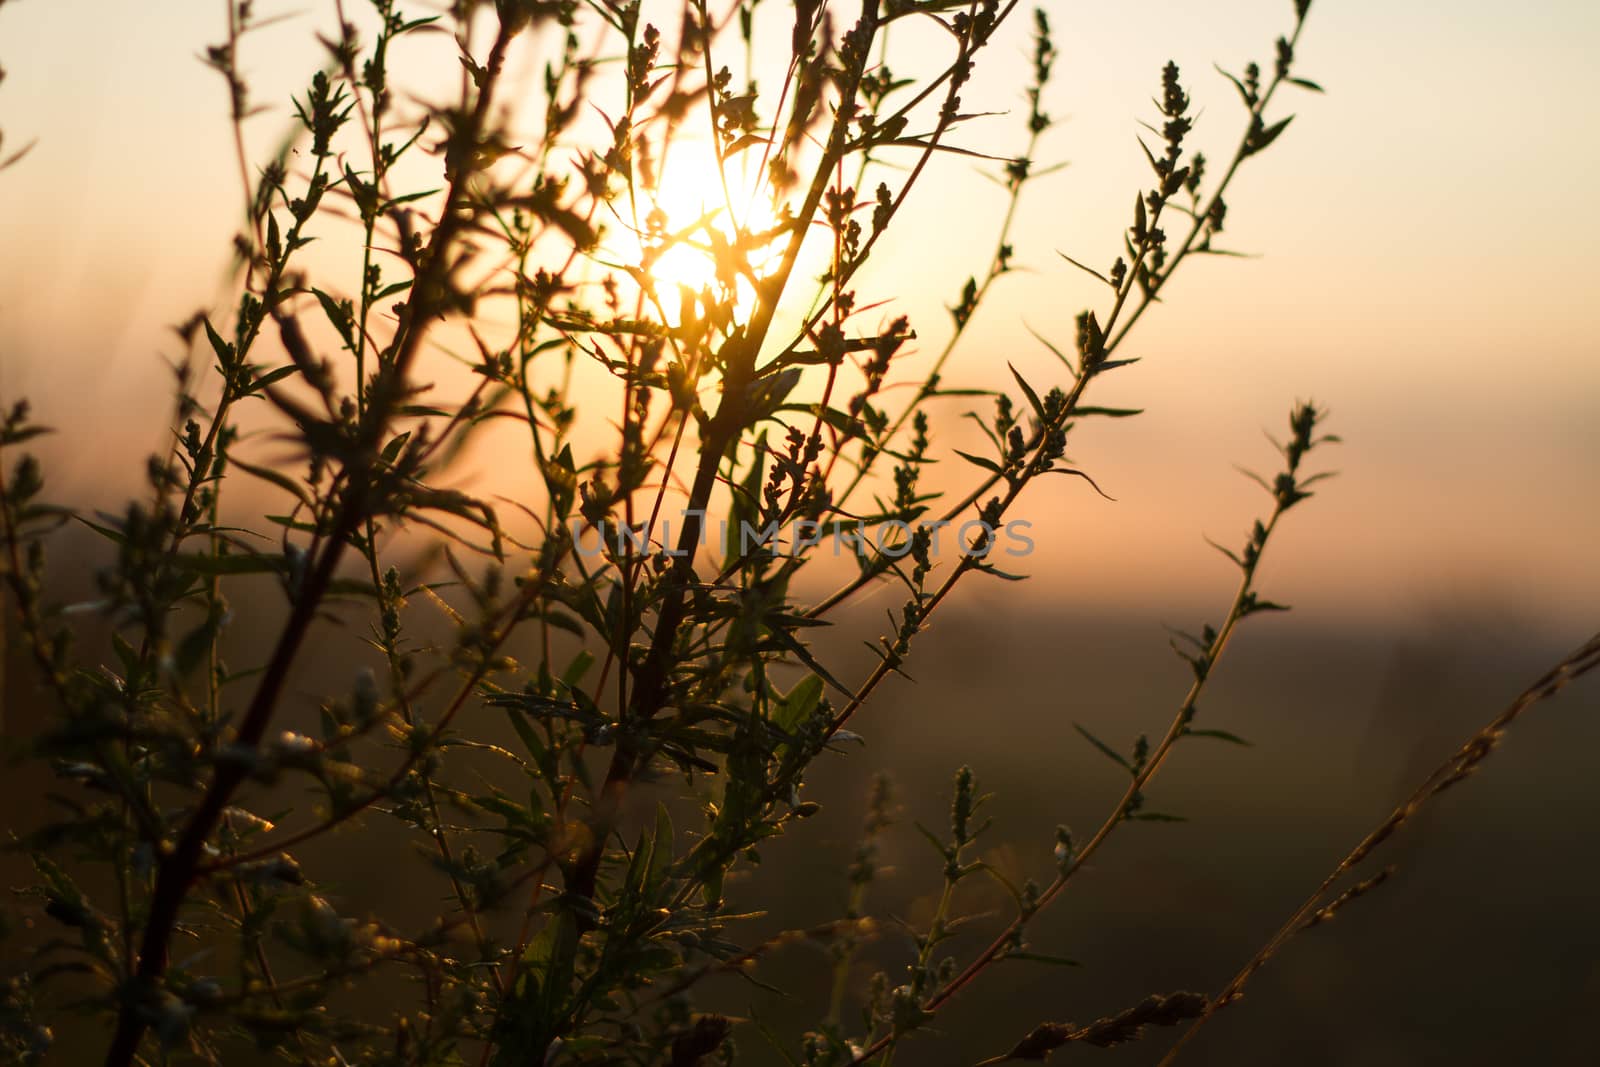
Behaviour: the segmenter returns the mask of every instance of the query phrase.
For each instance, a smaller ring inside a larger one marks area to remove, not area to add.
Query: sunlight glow
[[[784,242],[762,184],[754,181],[732,162],[724,170],[726,181],[719,177],[717,161],[707,145],[682,143],[675,146],[655,189],[640,199],[636,262],[654,281],[663,312],[673,326],[678,324],[680,291],[698,295],[708,291],[721,300],[731,291],[736,316],[745,317],[754,306],[755,290],[751,277],[764,278],[782,258]]]

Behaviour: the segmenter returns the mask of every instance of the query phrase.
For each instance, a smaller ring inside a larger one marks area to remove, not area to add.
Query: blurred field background
[[[879,914],[915,915],[936,883],[937,863],[909,821],[940,822],[952,769],[968,762],[995,796],[991,842],[1018,871],[1045,870],[1055,823],[1091,830],[1122,783],[1072,731],[1074,720],[1119,740],[1163,727],[1187,682],[1159,624],[1193,627],[1221,612],[1233,575],[1200,536],[1233,542],[1266,499],[1228,467],[1270,462],[1259,428],[1277,429],[1292,397],[1310,395],[1333,409],[1340,476],[1289,519],[1263,573],[1265,592],[1297,610],[1246,625],[1201,713],[1256,747],[1185,745],[1150,797],[1191,823],[1128,827],[1035,930],[1036,948],[1081,960],[1081,969],[1003,968],[942,1020],[946,1040],[907,1047],[901,1062],[956,1065],[1001,1052],[1042,1016],[1085,1022],[1155,991],[1217,988],[1396,798],[1600,619],[1600,304],[1593,300],[1600,219],[1586,207],[1600,156],[1587,103],[1600,9],[1556,0],[1512,13],[1483,1],[1438,7],[1322,2],[1312,11],[1302,68],[1330,91],[1293,100],[1300,118],[1230,197],[1229,246],[1265,258],[1193,262],[1133,338],[1144,364],[1111,381],[1101,401],[1147,408],[1141,419],[1080,429],[1072,454],[1118,502],[1063,488],[1031,499],[1030,583],[966,587],[914,653],[908,671],[858,723],[867,745],[833,761],[813,784],[825,808],[751,877],[772,911],[763,928],[804,925],[837,915],[871,771],[890,771],[906,810],[873,901]],[[30,396],[41,421],[69,431],[40,447],[56,497],[112,509],[133,489],[166,424],[173,322],[227,304],[226,257],[239,202],[221,84],[194,57],[221,34],[218,4],[123,6],[34,0],[0,11],[0,120],[11,146],[39,137],[32,155],[0,178],[0,402]],[[1290,947],[1191,1052],[1196,1064],[1594,1063],[1593,998],[1600,993],[1600,814],[1592,792],[1600,700],[1591,685],[1538,710],[1470,785],[1453,793],[1389,851],[1401,869],[1390,886]],[[1237,137],[1232,89],[1209,66],[1268,59],[1287,0],[1050,6],[1063,56],[1047,107],[1061,119],[1039,161],[1072,163],[1026,195],[1016,257],[1033,271],[1003,280],[954,365],[954,384],[991,385],[1007,360],[1046,381],[1051,361],[1023,327],[1070,340],[1072,316],[1097,296],[1054,252],[1108,260],[1143,163],[1132,138],[1165,59],[1179,60],[1202,111],[1198,136],[1219,148]],[[878,274],[935,352],[960,284],[983,264],[1003,203],[967,164],[945,161]],[[251,56],[262,155],[284,128],[286,95],[316,65],[317,10],[261,35]],[[324,859],[347,895],[432,893],[432,882],[374,866],[360,835],[344,835]],[[813,1006],[729,984],[724,1007],[787,1025],[815,1015]],[[825,991],[827,956],[801,946],[776,960],[774,980],[810,997]],[[25,733],[40,713],[18,663],[6,664],[5,729]],[[25,825],[41,784],[19,775],[0,782],[6,825]],[[348,673],[341,649],[321,648],[296,681],[302,693]],[[87,589],[81,539],[56,550],[63,596]],[[883,604],[867,600],[836,640],[843,655],[881,625]],[[1015,87],[992,69],[974,104],[1014,108]],[[1122,1050],[1077,1055],[1131,1064],[1157,1059],[1164,1037]],[[468,474],[493,484],[521,459],[480,454]],[[1007,151],[1016,125],[1000,117],[973,147]],[[240,629],[263,632],[279,608],[268,596]],[[890,961],[905,950],[891,934],[872,950]]]

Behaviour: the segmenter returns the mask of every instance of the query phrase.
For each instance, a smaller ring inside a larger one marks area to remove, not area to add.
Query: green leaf
[[[249,388],[249,393],[255,393],[265,389],[283,379],[297,373],[300,369],[295,365],[290,363],[264,373],[252,381]]]
[[[756,548],[755,544],[745,545],[741,532],[746,524],[755,529],[758,523],[765,465],[768,449],[766,432],[762,431],[753,443],[751,460],[746,476],[740,483],[730,484],[731,499],[728,519],[724,527],[724,542],[722,548],[724,559],[730,561],[742,558],[745,554],[740,548]]]
[[[303,487],[288,476],[274,469],[254,465],[230,455],[228,461],[230,465],[277,486],[294,496],[299,502],[308,508],[313,506],[312,499]]]
[[[1210,738],[1245,747],[1253,747],[1253,743],[1248,740],[1226,731],[1213,729],[1186,729],[1183,736]]]
[[[231,368],[234,360],[234,349],[232,345],[224,340],[213,326],[208,317],[204,317],[202,320],[207,337],[223,369]]]
[[[938,836],[925,826],[918,822],[914,826],[933,847],[941,858],[948,859],[951,851],[949,844],[942,840]]]
[[[664,804],[658,802],[650,862],[646,877],[646,890],[653,890],[663,885],[674,858],[674,830],[669,811]]]
[[[580,683],[582,678],[595,661],[594,655],[586,649],[578,651],[561,676],[561,682],[570,689],[575,687]]]
[[[1141,137],[1135,138],[1153,171],[1159,176],[1162,172],[1161,166],[1154,155],[1150,150]]]
[[[112,633],[111,638],[114,652],[123,670],[125,677],[131,679],[137,671],[140,659],[139,655],[130,643],[119,633]]]
[[[1058,251],[1057,254],[1070,264],[1091,275],[1108,286],[1112,285],[1111,281],[1106,276],[1072,257]]]
[[[826,407],[821,410],[820,419],[831,428],[848,437],[865,436],[866,428],[862,421],[832,407]],[[784,403],[778,407],[777,412],[791,412],[818,418],[818,406],[813,404]]]
[[[720,905],[722,901],[725,876],[725,869],[719,865],[714,867],[703,876],[702,882],[703,886],[702,901],[707,908],[712,908]]]
[[[1115,418],[1124,418],[1143,414],[1145,409],[1119,408],[1096,406],[1078,406],[1073,409],[1073,417],[1084,417],[1099,416]]]
[[[516,802],[497,789],[490,794],[474,796],[472,800],[478,807],[498,815],[506,821],[508,827],[526,832],[529,836],[542,837],[543,826],[530,809]]]
[[[785,648],[829,685],[848,698],[853,696],[853,692],[826,670],[806,646],[785,628],[779,627],[770,631],[771,639]]]
[[[746,386],[743,399],[746,406],[745,415],[747,425],[752,425],[775,414],[789,394],[800,381],[802,373],[799,368],[790,368],[758,378]]]
[[[577,488],[577,478],[570,444],[564,446],[558,454],[546,463],[545,479],[551,495],[552,508],[557,518],[564,521],[570,514]]]
[[[543,766],[547,755],[546,747],[533,726],[524,713],[516,707],[504,705],[514,730],[518,735],[533,761],[537,765]]]
[[[1293,120],[1293,115],[1263,129],[1251,139],[1250,154],[1258,153],[1266,149],[1280,136]]]
[[[1104,492],[1090,475],[1085,472],[1075,468],[1057,467],[1052,467],[1045,470],[1044,474],[1060,474],[1078,477],[1086,481],[1097,494],[1108,501],[1115,502],[1115,498]]]
[[[821,678],[815,674],[808,674],[791,689],[789,693],[780,697],[774,704],[772,722],[785,732],[792,733],[816,710],[824,692],[824,684]]]
[[[78,515],[73,515],[75,519],[101,536],[119,545],[125,545],[127,541],[125,536],[119,531],[111,527],[93,522]]]
[[[1214,64],[1216,70],[1229,80],[1234,86],[1239,93],[1246,106],[1253,106],[1252,97],[1249,91],[1240,79],[1226,70]]]
[[[1074,727],[1077,731],[1081,735],[1102,753],[1132,774],[1134,769],[1127,759],[1111,747],[1103,742],[1091,733],[1080,724],[1074,723]]]
[[[53,429],[41,426],[25,426],[19,429],[0,431],[0,443],[7,446],[19,444],[38,436],[54,433]]]
[[[930,390],[925,394],[929,397],[990,397],[997,394],[992,390],[973,388],[948,388],[938,387]]]
[[[381,459],[386,464],[392,464],[405,446],[411,435],[410,431],[406,431],[395,436],[387,443],[381,453]]]
[[[954,450],[957,455],[975,465],[998,475],[1003,473],[1003,469],[993,461],[958,450]]]
[[[622,901],[631,903],[636,907],[643,906],[642,893],[649,864],[650,840],[647,831],[641,830],[635,846],[631,854],[627,871],[624,877],[621,897]]]
[[[1206,536],[1204,539],[1208,545],[1225,556],[1237,566],[1241,568],[1245,568],[1245,564],[1238,554]]]
[[[347,348],[353,351],[356,347],[351,325],[351,319],[345,308],[331,296],[322,290],[313,287],[312,291],[319,302],[327,318],[336,330]]]
[[[1035,415],[1042,421],[1044,420],[1044,411],[1042,403],[1036,392],[1023,378],[1013,365],[1008,362],[1008,368],[1019,386],[1024,393],[1027,400]]]

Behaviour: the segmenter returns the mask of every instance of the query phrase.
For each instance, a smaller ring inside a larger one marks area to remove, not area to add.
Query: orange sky
[[[1192,261],[1130,342],[1143,363],[1106,379],[1096,401],[1146,407],[1142,419],[1083,426],[1072,452],[1118,502],[1112,505],[1062,478],[1025,502],[1039,542],[1029,596],[1097,601],[1129,592],[1176,621],[1219,606],[1230,577],[1199,536],[1235,541],[1265,499],[1229,469],[1273,461],[1259,428],[1278,429],[1291,400],[1308,395],[1330,406],[1347,445],[1327,455],[1343,474],[1291,521],[1267,576],[1267,591],[1313,614],[1407,616],[1432,599],[1463,594],[1507,597],[1554,627],[1593,625],[1600,594],[1600,304],[1591,256],[1600,243],[1589,178],[1600,170],[1588,83],[1600,32],[1597,8],[1569,1],[1509,9],[1489,2],[1425,5],[1319,0],[1303,40],[1301,70],[1330,91],[1283,98],[1300,116],[1272,151],[1251,162],[1230,198],[1229,245],[1264,258]],[[24,1],[0,9],[0,120],[9,148],[39,138],[32,156],[0,177],[0,399],[29,394],[43,422],[92,428],[94,447],[61,439],[47,450],[59,490],[89,497],[132,484],[166,417],[168,377],[157,357],[178,354],[167,324],[228,303],[223,270],[239,197],[220,81],[194,57],[219,35],[221,4],[127,5]],[[1053,364],[1022,324],[1070,345],[1073,315],[1101,296],[1053,253],[1109,261],[1144,165],[1133,139],[1166,58],[1178,60],[1201,113],[1197,137],[1218,156],[1238,138],[1238,101],[1209,64],[1264,59],[1289,18],[1289,0],[1049,5],[1062,57],[1045,108],[1065,121],[1048,136],[1043,159],[1072,165],[1029,189],[1015,243],[1026,272],[1004,279],[953,364],[952,379],[992,386],[1008,361],[1047,384]],[[959,285],[984,265],[1003,204],[997,190],[952,156],[920,190],[874,276],[913,319],[924,355],[938,350]],[[262,34],[246,55],[261,100],[277,109],[252,128],[262,147],[282,129],[284,96],[317,62],[304,16]],[[1020,17],[969,95],[967,110],[1017,108],[1028,24]],[[999,153],[1016,147],[1019,114],[968,129],[962,144]],[[257,4],[263,11],[321,6]]]

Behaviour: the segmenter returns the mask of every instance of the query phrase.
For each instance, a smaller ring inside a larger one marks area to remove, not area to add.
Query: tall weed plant
[[[1069,456],[1076,437],[1137,411],[1097,406],[1097,384],[1137,360],[1128,336],[1191,261],[1225,256],[1232,181],[1290,130],[1289,95],[1321,91],[1295,65],[1310,0],[1293,2],[1265,61],[1224,75],[1237,92],[1231,151],[1214,160],[1195,150],[1197,115],[1176,65],[1151,73],[1152,102],[1139,141],[1149,172],[1128,205],[1122,245],[1065,261],[1104,286],[1070,338],[1038,338],[1060,361],[1048,380],[1026,380],[973,329],[976,311],[1012,270],[1015,206],[1038,178],[1056,50],[1048,15],[1007,0],[867,0],[857,5],[547,0],[334,0],[320,65],[293,101],[296,130],[270,158],[251,158],[245,129],[259,110],[244,73],[262,19],[249,0],[227,0],[227,37],[204,51],[232,116],[243,205],[235,304],[180,325],[191,356],[175,367],[170,449],[144,464],[144,489],[118,512],[80,514],[52,501],[27,443],[46,429],[17,401],[0,424],[0,576],[30,676],[16,687],[45,725],[10,751],[52,769],[57,782],[8,842],[37,872],[11,899],[0,999],[0,1044],[8,1063],[51,1061],[52,1035],[80,1016],[104,1022],[103,1063],[229,1063],[258,1052],[303,1065],[699,1064],[748,1059],[811,1065],[922,1062],[944,1005],[1013,962],[1056,959],[1030,932],[1119,830],[1174,817],[1151,802],[1154,779],[1183,746],[1238,741],[1197,710],[1240,623],[1283,608],[1256,585],[1261,558],[1321,478],[1324,412],[1308,402],[1290,408],[1259,516],[1222,552],[1239,580],[1219,619],[1173,641],[1193,673],[1163,735],[1084,739],[1127,775],[1097,830],[1038,843],[1050,877],[1018,884],[977,857],[986,796],[969,769],[954,775],[948,826],[921,830],[939,861],[938,907],[924,926],[897,929],[872,911],[878,841],[900,831],[886,784],[877,787],[834,923],[756,940],[735,873],[807,846],[787,839],[816,809],[805,778],[869,728],[868,706],[954,596],[971,583],[1016,581],[1024,497],[1098,488]],[[1380,883],[1363,861],[1426,800],[1474,770],[1515,717],[1600,661],[1593,641],[1532,687],[1350,855],[1262,951],[1219,993],[1162,992],[1111,1017],[994,1036],[997,1064],[1204,1022],[1285,942]],[[899,316],[893,275],[865,273],[937,167],[974,162],[991,170],[1008,209],[990,255],[943,249],[972,270],[941,325]],[[803,1037],[729,1014],[704,979],[761,973],[768,953],[795,940],[827,945],[835,986]],[[445,905],[420,924],[319,887],[315,844],[356,841],[372,867],[434,882]],[[978,116],[962,103],[980,70],[1007,74],[1001,29],[1032,19],[1020,115]],[[47,549],[69,524],[104,540],[92,603],[56,603]],[[862,633],[876,657],[862,677],[819,655],[815,635],[830,624]],[[665,195],[695,143],[713,208],[686,218]],[[519,491],[479,495],[459,466],[487,438]],[[313,698],[302,687],[310,647],[347,649],[347,680]],[[960,885],[996,879],[1013,903],[1002,917],[965,914]],[[857,949],[874,937],[906,942],[904,966],[875,974]],[[507,83],[515,56],[548,56],[532,98]],[[991,390],[947,387],[956,357],[982,361]],[[883,587],[897,591],[887,624],[848,609]],[[963,411],[983,430],[976,450],[941,445]],[[1013,155],[979,153],[971,129],[1014,136]],[[274,628],[259,656],[242,621]],[[894,47],[910,27],[941,49]],[[945,340],[915,362],[918,328]],[[453,86],[420,60],[446,56]],[[976,924],[986,944],[951,938]]]

